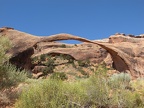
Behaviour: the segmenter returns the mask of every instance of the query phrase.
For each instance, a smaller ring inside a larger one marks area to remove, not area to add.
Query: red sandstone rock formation
[[[72,52],[68,49],[63,50],[61,49],[57,50],[53,50],[45,49],[46,50],[41,49],[39,49],[44,51],[40,51],[36,54],[35,51],[37,51],[38,45],[41,43],[49,43],[54,41],[63,40],[69,40],[71,39],[89,43],[94,47],[92,48],[91,49],[91,53],[88,52],[90,52],[89,48],[86,52],[82,52],[85,50],[82,50],[81,53],[83,53],[83,58],[88,57],[88,58],[97,56],[95,48],[98,45],[104,49],[111,55],[113,62],[113,67],[120,72],[123,71],[123,72],[128,70],[133,77],[138,77],[143,76],[144,72],[144,66],[143,68],[144,62],[144,38],[139,38],[123,35],[125,34],[118,34],[110,37],[109,39],[109,43],[107,42],[95,41],[91,41],[87,39],[81,38],[81,37],[68,34],[58,34],[50,36],[46,36],[42,37],[35,36],[25,33],[9,28],[5,28],[0,28],[0,36],[5,36],[9,38],[13,44],[13,47],[9,50],[7,54],[9,54],[11,57],[10,61],[14,64],[19,65],[17,66],[23,67],[28,69],[32,66],[30,57],[33,55],[35,55],[43,53],[64,53],[68,54],[72,56],[76,59],[83,59],[78,55],[73,53],[76,51],[78,53],[80,53],[80,50],[79,50],[75,48]]]

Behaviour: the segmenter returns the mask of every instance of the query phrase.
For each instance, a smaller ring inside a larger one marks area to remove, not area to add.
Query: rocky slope
[[[0,28],[0,36],[4,36],[9,38],[14,46],[6,53],[10,56],[10,62],[14,64],[18,67],[23,68],[34,71],[38,66],[43,66],[52,59],[54,63],[54,68],[58,68],[55,66],[59,66],[63,67],[64,63],[70,63],[75,65],[72,65],[77,67],[79,63],[84,67],[88,64],[90,64],[91,68],[96,67],[96,63],[97,64],[104,62],[120,72],[127,72],[129,73],[134,77],[132,78],[143,77],[144,71],[144,37],[143,35],[137,36],[121,34],[116,34],[109,37],[109,41],[91,41],[87,39],[81,38],[81,37],[68,34],[58,34],[50,36],[35,36],[7,27],[2,27],[4,28]],[[71,44],[59,43],[60,42],[56,42],[60,40],[77,40],[83,42],[83,43],[75,45]],[[59,58],[53,59],[53,58],[58,56],[59,57],[61,56],[65,59],[61,60]],[[44,59],[44,61],[42,61],[43,55],[46,55]],[[60,60],[59,64],[55,63]],[[85,61],[84,64],[80,62]],[[89,63],[85,62],[87,61],[91,63]],[[85,70],[88,68],[83,68]],[[35,59],[34,63],[33,59]]]

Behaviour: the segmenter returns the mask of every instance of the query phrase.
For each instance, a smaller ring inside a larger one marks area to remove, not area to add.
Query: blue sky
[[[1,0],[0,5],[0,27],[6,26],[13,27],[18,30],[32,34],[37,35],[50,35],[60,33],[68,33],[90,39],[90,40],[101,39],[109,37],[109,36],[118,32],[122,33],[138,35],[139,34],[144,34],[144,0]]]

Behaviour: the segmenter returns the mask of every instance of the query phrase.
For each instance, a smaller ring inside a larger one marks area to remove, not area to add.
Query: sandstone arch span
[[[129,70],[131,75],[134,77],[139,77],[140,75],[143,76],[144,72],[144,67],[143,69],[144,61],[144,39],[138,40],[140,41],[135,41],[135,38],[131,37],[131,38],[134,42],[125,41],[120,43],[109,43],[96,41],[92,41],[81,37],[68,34],[58,34],[50,36],[42,36],[44,37],[35,36],[9,28],[0,28],[0,36],[5,36],[9,38],[13,44],[13,47],[9,50],[7,54],[11,57],[11,61],[14,58],[18,57],[18,59],[22,59],[20,55],[25,54],[23,53],[27,52],[27,54],[25,57],[25,62],[26,64],[29,60],[30,56],[31,56],[34,54],[34,50],[37,46],[38,43],[43,42],[49,42],[61,40],[77,40],[82,42],[86,42],[99,45],[100,46],[105,49],[111,54],[113,62],[115,62],[114,63],[113,67],[119,71],[124,71]]]

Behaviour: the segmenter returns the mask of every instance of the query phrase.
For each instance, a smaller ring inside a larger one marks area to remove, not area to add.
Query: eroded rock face
[[[28,49],[24,51],[19,53],[15,56],[11,57],[9,61],[13,64],[17,66],[17,67],[21,69],[25,69],[30,70],[33,66],[31,62],[31,57],[34,53],[34,52],[33,48],[28,48]]]
[[[110,42],[108,43],[109,42],[92,41],[86,40],[86,43],[87,42],[99,45],[100,46],[109,52],[112,58],[113,62],[113,67],[117,70],[121,72],[125,72],[130,71],[130,74],[135,78],[139,77],[143,77],[144,75],[144,70],[143,66],[144,62],[144,38],[131,37],[126,35],[121,35],[115,35],[110,37]],[[85,41],[85,40],[81,39],[81,41]]]
[[[111,53],[114,63],[115,66],[118,66],[115,68],[119,70],[119,68],[118,67],[122,65],[124,66],[120,67],[120,68],[124,68],[124,70],[122,71],[129,70],[131,72],[132,76],[136,77],[143,76],[144,74],[144,70],[143,66],[144,62],[144,38],[130,37],[126,35],[127,36],[119,35],[114,35],[110,37],[110,43],[107,44],[103,44],[103,46],[107,48],[104,48],[110,51],[108,52]],[[118,56],[122,59],[121,60],[115,59],[115,57],[119,57]],[[118,61],[123,61],[123,64],[122,62],[118,63]],[[114,53],[115,51],[115,55],[113,55]]]
[[[50,36],[41,37],[35,36],[25,33],[9,28],[0,28],[0,36],[5,36],[9,38],[13,44],[13,47],[7,53],[11,56],[11,60],[14,62],[12,63],[17,62],[17,64],[24,67],[25,68],[30,68],[32,64],[29,64],[30,59],[31,55],[36,56],[43,53],[45,54],[48,53],[54,53],[56,54],[61,53],[68,54],[72,56],[76,59],[99,57],[100,58],[103,54],[104,50],[101,53],[100,48],[98,51],[100,51],[100,54],[98,54],[95,48],[98,45],[107,51],[110,54],[113,61],[113,67],[119,71],[125,71],[129,70],[132,76],[135,77],[144,76],[144,66],[143,68],[144,62],[144,39],[141,35],[141,39],[134,36],[128,36],[124,34],[118,34],[114,35],[109,38],[109,42],[95,41],[91,41],[87,39],[82,38],[78,36],[74,36],[69,34],[58,34]],[[55,49],[54,47],[59,47],[59,45],[53,45],[53,47],[48,47],[50,44],[46,46],[45,45],[38,50],[37,50],[39,46],[40,43],[48,43],[59,40],[71,40],[71,39],[89,43],[91,43],[91,44],[87,46],[93,46],[92,48],[88,48],[84,47],[84,50],[82,47],[78,46],[78,48],[73,48],[73,50],[69,48],[61,49]],[[22,60],[24,64],[22,64],[19,61],[20,58]],[[25,62],[23,56],[23,54],[25,57]],[[18,58],[19,59],[14,59],[14,58]],[[106,55],[104,52],[104,56]]]
[[[0,31],[0,36],[4,36],[9,38],[11,41],[13,45],[11,49],[9,50],[7,54],[10,56],[11,56],[10,61],[11,63],[16,65],[16,66],[21,68],[30,69],[34,68],[32,63],[31,62],[31,57],[43,55],[41,54],[53,54],[57,55],[62,54],[70,55],[72,57],[76,60],[85,60],[89,59],[93,62],[95,63],[99,63],[103,61],[103,60],[107,55],[107,51],[98,46],[99,45],[88,43],[84,43],[76,45],[74,44],[69,44],[54,42],[52,41],[63,40],[67,40],[72,39],[81,41],[85,42],[90,41],[85,39],[75,36],[68,34],[59,34],[46,37],[48,36],[45,36],[41,37],[35,36],[22,32],[12,29],[8,27],[4,27],[6,28],[0,28],[1,32]]]
[[[94,60],[98,62],[96,63],[98,63],[102,62],[107,55],[107,51],[106,50],[102,48],[97,45],[93,44],[89,44],[85,43],[76,45],[68,45],[63,43],[59,44],[61,43],[50,43],[52,44],[50,45],[54,47],[49,47],[50,42],[47,46],[45,43],[45,47],[40,45],[41,46],[37,46],[39,47],[36,51],[35,49],[35,54],[34,52],[33,57],[42,55],[43,54],[54,54],[56,55],[63,54],[72,56],[75,60],[89,60],[96,59]],[[65,46],[63,49],[62,46]]]
[[[7,55],[10,56],[10,61],[11,63],[16,65],[18,67],[22,69],[24,68],[26,69],[30,69],[32,65],[31,63],[31,59],[30,58],[34,53],[33,45],[39,40],[39,37],[36,37],[32,35],[28,34],[12,29],[14,28],[7,27],[3,27],[5,28],[0,28],[0,36],[4,36],[9,38],[12,44],[12,48],[8,51],[7,50]]]
[[[144,41],[143,35],[137,36],[131,35],[119,34],[115,34],[117,35],[113,35],[109,37],[109,43],[117,43],[124,42],[137,43],[142,41],[143,39]]]

